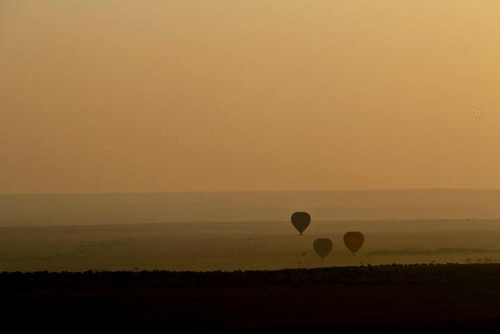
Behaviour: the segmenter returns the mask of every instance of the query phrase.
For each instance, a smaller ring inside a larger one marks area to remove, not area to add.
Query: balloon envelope
[[[296,212],[292,214],[291,219],[292,223],[297,230],[299,231],[300,235],[301,235],[311,222],[311,218],[309,214],[306,212]]]
[[[313,246],[313,247],[316,252],[321,258],[322,260],[329,254],[332,249],[332,243],[330,239],[326,238],[319,238],[314,241]]]
[[[348,232],[344,235],[343,239],[346,246],[353,254],[353,255],[360,249],[364,242],[364,235],[360,232]]]

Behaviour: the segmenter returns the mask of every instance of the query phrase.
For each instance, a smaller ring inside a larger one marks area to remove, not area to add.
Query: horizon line
[[[44,192],[22,193],[0,193],[0,196],[18,196],[57,195],[123,195],[146,194],[204,194],[227,193],[275,193],[310,192],[308,193],[317,192],[371,192],[394,191],[500,191],[500,188],[373,188],[361,189],[341,189],[295,190],[226,190],[204,191],[203,190],[197,191],[144,191],[104,192]]]

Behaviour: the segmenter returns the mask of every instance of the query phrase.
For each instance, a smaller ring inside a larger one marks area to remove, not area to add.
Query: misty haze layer
[[[310,213],[313,221],[338,220],[401,220],[424,219],[496,219],[500,217],[500,190],[386,190],[380,191],[289,192],[189,193],[109,194],[37,195],[0,195],[0,225],[7,226],[38,225],[76,225],[187,222],[239,222],[278,221],[289,222],[291,214],[296,211],[306,211]]]

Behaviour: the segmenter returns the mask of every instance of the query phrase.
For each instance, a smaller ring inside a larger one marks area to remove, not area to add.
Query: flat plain
[[[190,270],[195,271],[230,270],[273,270],[289,268],[307,268],[337,266],[426,263],[494,263],[500,261],[500,220],[452,220],[314,221],[301,237],[289,221],[284,221],[176,223],[101,225],[0,227],[0,271],[28,271],[145,270]],[[343,234],[349,231],[362,231],[366,241],[354,257],[343,243]],[[333,248],[323,262],[314,251],[312,246],[314,239],[323,237],[332,239]]]

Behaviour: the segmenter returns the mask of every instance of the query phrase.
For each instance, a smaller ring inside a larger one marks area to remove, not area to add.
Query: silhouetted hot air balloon
[[[297,230],[299,231],[300,235],[301,235],[311,222],[311,218],[309,214],[306,212],[296,212],[292,214],[291,219],[292,223]]]
[[[364,235],[360,232],[348,232],[344,235],[343,239],[346,246],[353,254],[354,255],[360,249],[364,242]]]
[[[319,256],[320,256],[322,260],[329,254],[332,248],[332,243],[330,239],[326,238],[319,238],[314,241],[313,246],[314,249]]]

